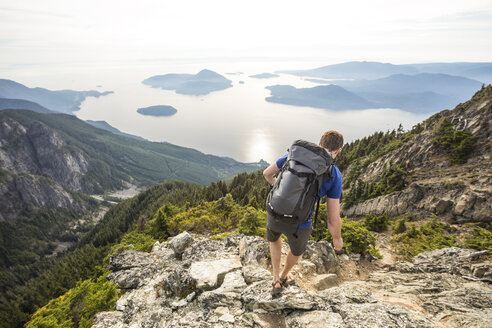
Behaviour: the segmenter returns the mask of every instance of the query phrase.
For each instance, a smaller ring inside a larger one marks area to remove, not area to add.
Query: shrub
[[[448,155],[452,163],[461,164],[465,163],[472,152],[474,144],[477,138],[467,131],[454,130],[452,122],[448,118],[444,118],[435,132],[432,142],[435,146],[442,148]]]
[[[266,226],[267,216],[265,211],[259,210],[252,207],[248,207],[243,217],[239,222],[238,227],[240,233],[247,235],[254,235],[262,237],[266,236]]]
[[[393,246],[398,254],[404,255],[408,259],[422,252],[448,247],[457,246],[458,240],[456,235],[444,234],[445,230],[449,232],[452,229],[447,225],[438,221],[437,219],[433,219],[433,220],[424,224],[418,228],[413,224],[411,224],[409,229],[402,233],[393,236]]]
[[[209,238],[211,240],[222,240],[230,236],[234,235],[238,235],[240,233],[236,232],[227,232],[223,233],[214,235]]]
[[[393,233],[396,234],[400,234],[406,231],[407,230],[406,221],[404,218],[401,218],[396,221],[394,226],[393,229]]]
[[[210,202],[204,202],[200,205],[189,208],[186,212],[182,212],[175,215],[167,221],[167,228],[170,234],[175,234],[184,231],[192,231],[198,233],[220,233],[229,231],[237,228],[239,222],[243,217],[246,211],[244,207],[242,207],[235,203],[231,195],[228,194],[216,201]]]
[[[468,235],[465,239],[465,243],[466,247],[475,249],[480,250],[487,250],[492,253],[492,232],[478,226],[473,227],[473,233]]]
[[[364,254],[368,251],[372,250],[372,253],[379,254],[375,248],[375,244],[376,238],[364,225],[363,221],[348,221],[346,217],[342,221],[342,237],[344,245],[343,248],[347,253],[355,253]],[[327,228],[325,231],[326,237],[321,240],[326,240],[332,242],[332,237]]]
[[[364,221],[364,225],[366,226],[368,230],[378,232],[382,232],[388,229],[389,223],[389,218],[387,215],[375,216],[367,215]]]
[[[49,328],[54,327],[76,327],[85,328],[91,326],[94,315],[99,312],[112,310],[118,298],[116,286],[107,280],[105,274],[96,280],[95,282],[91,280],[79,281],[75,287],[71,289],[65,294],[57,298],[52,300],[46,305],[35,312],[30,321],[26,324],[26,328],[43,327]]]
[[[124,235],[120,243],[115,245],[111,248],[111,254],[117,254],[122,252],[125,250],[131,249],[136,251],[147,252],[151,251],[152,247],[156,241],[152,236],[145,232],[140,231],[136,229]],[[128,246],[133,244],[133,247]]]

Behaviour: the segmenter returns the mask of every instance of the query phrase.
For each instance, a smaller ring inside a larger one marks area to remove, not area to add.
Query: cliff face
[[[379,215],[386,213],[393,216],[409,213],[419,216],[427,216],[433,213],[454,222],[481,221],[492,221],[492,204],[490,200],[492,196],[492,169],[489,164],[492,156],[492,96],[488,95],[484,97],[475,97],[467,103],[458,105],[455,109],[438,113],[423,123],[424,129],[417,136],[403,144],[401,147],[382,156],[368,166],[361,175],[362,181],[376,181],[391,166],[405,163],[408,171],[405,182],[406,186],[403,190],[357,204],[343,211],[343,215],[358,217],[368,214]],[[432,143],[435,131],[445,117],[453,123],[453,129],[468,131],[477,138],[471,156],[465,164],[453,164],[440,148]],[[343,175],[347,175],[353,167],[349,166]]]
[[[109,267],[112,273],[107,277],[125,291],[117,302],[115,311],[97,313],[93,322],[95,328],[146,327],[289,327],[436,327],[444,325],[464,327],[483,327],[492,320],[492,290],[489,285],[492,280],[491,263],[477,261],[485,253],[455,248],[443,249],[420,254],[410,262],[398,262],[370,273],[365,281],[340,281],[348,277],[342,268],[352,265],[360,269],[371,264],[367,259],[343,255],[337,258],[329,242],[309,242],[307,250],[292,272],[296,283],[283,290],[280,296],[272,297],[268,243],[261,237],[231,236],[221,241],[214,241],[184,232],[168,242],[156,242],[151,253],[126,251],[109,259]],[[288,249],[283,247],[284,256]]]
[[[64,187],[72,190],[81,191],[88,188],[83,184],[82,177],[88,170],[88,160],[81,151],[75,151],[70,148],[56,132],[41,122],[35,122],[26,126],[9,118],[5,118],[0,121],[0,142],[2,146],[0,149],[0,160],[2,164],[2,168],[14,174],[19,174],[23,173],[46,176]]]
[[[27,126],[8,118],[3,118],[0,122],[0,161],[2,170],[0,178],[0,203],[1,208],[0,219],[13,219],[22,209],[33,210],[44,207],[71,209],[84,209],[84,204],[74,199],[70,191],[85,191],[90,187],[84,184],[83,175],[88,170],[88,161],[81,151],[71,151],[69,147],[56,132],[40,122],[35,122]]]

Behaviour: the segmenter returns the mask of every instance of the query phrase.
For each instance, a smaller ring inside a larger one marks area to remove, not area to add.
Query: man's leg
[[[282,239],[280,236],[276,241],[273,242],[269,242],[271,259],[272,263],[273,277],[274,282],[279,280],[279,274],[281,257],[282,243]],[[281,288],[280,284],[278,284],[274,286],[277,288]]]
[[[289,251],[288,256],[287,254],[285,266],[281,275],[280,278],[285,279],[292,268],[298,261],[301,256],[297,256],[293,255],[291,251]]]

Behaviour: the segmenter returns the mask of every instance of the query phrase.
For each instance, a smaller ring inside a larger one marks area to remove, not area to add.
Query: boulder
[[[187,232],[185,231],[174,237],[172,239],[169,243],[169,245],[174,251],[178,258],[179,257],[180,257],[187,247],[190,246],[193,241],[193,237]]]
[[[338,278],[336,274],[321,274],[323,275],[319,275],[315,276],[311,283],[314,288],[319,291],[322,290],[329,288],[334,287],[338,285]]]
[[[196,288],[201,289],[207,290],[216,288],[221,285],[226,274],[232,271],[237,270],[241,268],[241,263],[239,257],[224,259],[209,261],[193,262],[189,270],[189,273],[192,278],[196,280]]]

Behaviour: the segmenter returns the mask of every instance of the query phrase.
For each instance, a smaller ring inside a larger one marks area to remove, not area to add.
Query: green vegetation
[[[399,218],[395,223],[395,224],[393,228],[393,233],[395,234],[399,234],[404,233],[407,229],[406,220],[403,218]]]
[[[454,230],[448,225],[440,222],[436,218],[418,227],[414,224],[410,224],[410,227],[406,231],[394,235],[392,239],[393,243],[393,246],[397,253],[403,255],[408,259],[422,252],[448,247],[458,246],[458,239],[456,235],[451,234]]]
[[[466,237],[465,242],[466,247],[475,249],[480,250],[488,250],[492,254],[492,232],[478,226],[472,228],[473,232]]]
[[[484,86],[486,85],[482,85],[482,88],[478,91],[477,91],[473,97],[462,105],[465,108],[469,106],[472,103],[479,101],[483,99],[490,98],[488,99],[492,98],[492,85],[488,84],[490,85]]]
[[[461,164],[466,163],[472,152],[474,144],[477,138],[470,133],[469,131],[455,130],[452,123],[448,118],[444,118],[434,133],[434,137],[432,140],[433,145],[444,150],[448,155],[452,163]]]
[[[56,257],[42,259],[29,266],[19,265],[17,271],[10,271],[13,267],[0,271],[0,321],[9,327],[21,327],[29,320],[29,316],[50,300],[58,297],[76,286],[77,281],[97,277],[101,274],[97,267],[106,266],[105,258],[112,252],[120,251],[130,244],[136,249],[149,250],[155,240],[163,241],[169,237],[171,232],[180,232],[167,228],[171,218],[179,214],[208,203],[209,207],[213,207],[217,215],[229,215],[228,219],[233,220],[242,233],[263,234],[261,227],[253,230],[254,222],[263,220],[266,214],[262,211],[269,188],[260,171],[236,176],[229,184],[219,181],[205,187],[183,182],[168,182],[149,188],[135,197],[124,201],[110,208],[102,220],[82,237],[73,239],[75,243],[71,250]],[[13,238],[19,236],[12,224],[9,229],[0,229],[0,238]],[[232,226],[226,219],[223,225],[218,223],[216,231],[224,232]],[[15,257],[9,256],[10,261],[18,261]],[[23,243],[22,239],[15,239],[15,243]],[[226,194],[233,194],[233,203],[230,197]],[[36,249],[37,245],[33,244],[32,249]],[[2,251],[0,255],[8,254]],[[174,223],[181,222],[175,219]],[[243,187],[247,184],[249,189]]]
[[[377,182],[373,183],[363,181],[358,179],[352,186],[352,187],[348,193],[344,194],[343,199],[343,208],[347,209],[358,203],[397,191],[401,190],[406,186],[405,180],[407,173],[406,168],[406,164],[403,162],[395,166],[391,163],[387,166],[386,170],[382,175]]]
[[[26,326],[26,328],[66,328],[76,327],[83,328],[87,328],[91,326],[93,316],[98,312],[105,311],[114,310],[114,306],[118,298],[116,286],[107,280],[105,274],[94,281],[90,279],[83,281],[79,281],[76,286],[63,295],[55,299],[51,300],[48,304],[36,311]]]
[[[365,254],[368,252],[374,256],[380,258],[381,256],[375,246],[376,237],[368,229],[365,225],[364,221],[351,221],[346,217],[342,219],[342,237],[344,245],[342,250],[347,253],[354,253]],[[326,203],[320,205],[319,213],[323,213],[316,222],[313,227],[313,231],[311,235],[311,240],[318,241],[327,241],[332,242],[332,237],[326,225]]]
[[[114,134],[97,128],[71,115],[59,114],[43,114],[25,110],[2,110],[0,114],[0,120],[10,118],[28,126],[35,122],[42,122],[58,133],[67,144],[63,151],[75,154],[82,151],[89,159],[89,170],[84,177],[87,186],[92,186],[91,190],[84,191],[100,194],[108,190],[121,189],[123,185],[122,181],[128,181],[133,180],[142,185],[153,185],[157,182],[174,179],[205,185],[217,180],[231,177],[240,172],[258,170],[260,166],[253,164],[240,163],[230,158],[207,155],[193,149],[181,147],[167,143],[162,143],[145,141]],[[16,149],[14,144],[9,144],[10,148]],[[266,167],[266,162],[261,164]]]
[[[387,230],[389,226],[390,220],[388,216],[386,215],[377,216],[367,215],[364,221],[364,225],[368,230],[378,232],[382,232]]]

